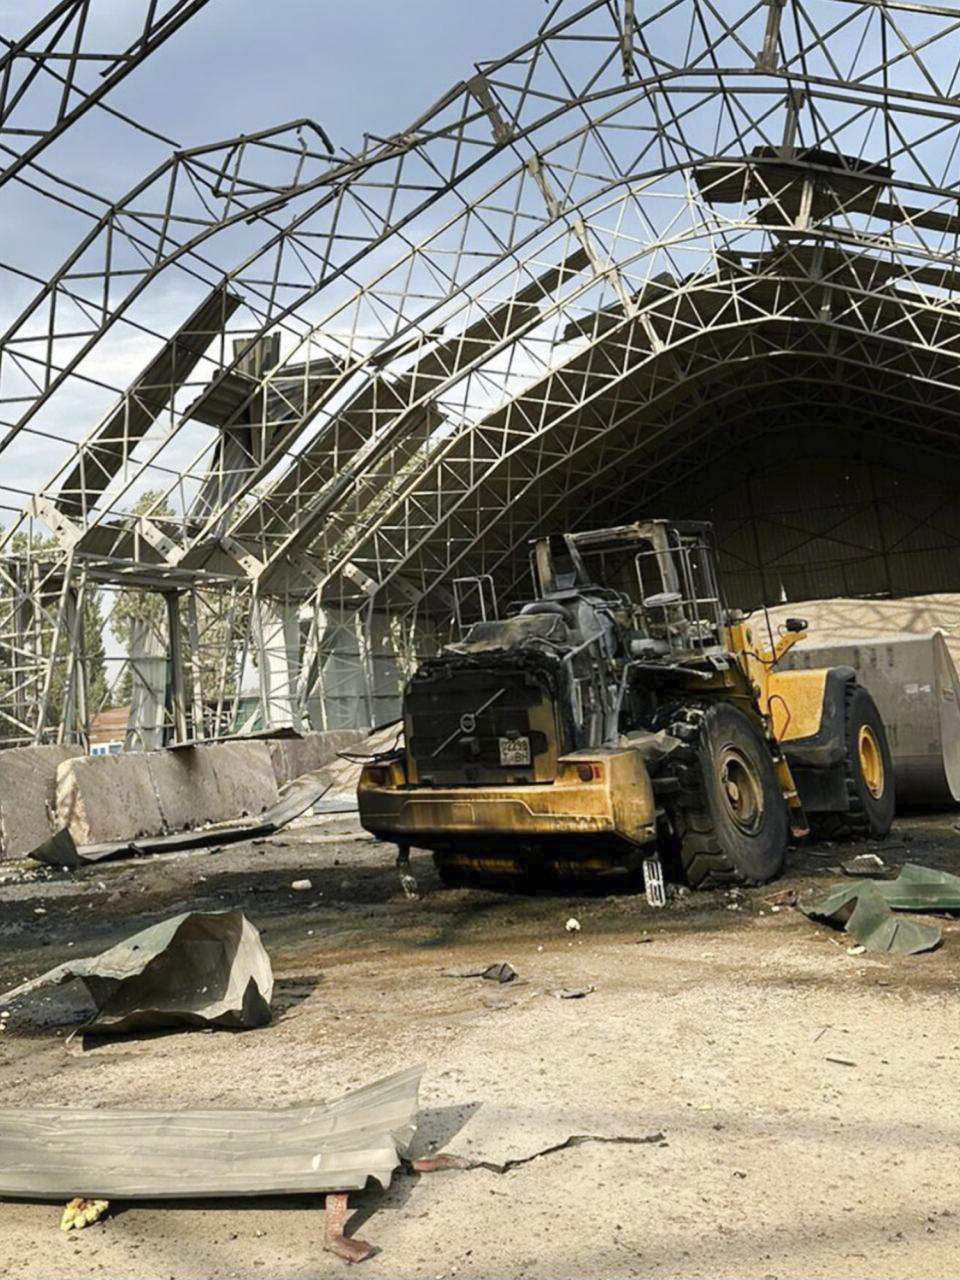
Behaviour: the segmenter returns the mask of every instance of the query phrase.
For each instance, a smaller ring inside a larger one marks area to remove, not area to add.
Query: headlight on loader
[[[557,781],[563,783],[590,783],[603,782],[603,763],[582,761],[584,762],[559,762],[557,772]]]

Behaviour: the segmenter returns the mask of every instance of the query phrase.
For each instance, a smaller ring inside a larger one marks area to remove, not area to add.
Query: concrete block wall
[[[336,758],[339,752],[349,749],[364,741],[368,731],[349,730],[312,731],[299,738],[279,738],[266,740],[278,785],[324,766]]]
[[[66,826],[77,845],[96,844],[199,827],[211,823],[258,815],[277,802],[279,795],[268,746],[263,740],[253,740],[150,752],[68,760],[58,769],[56,807],[57,826]]]
[[[56,783],[58,767],[65,761],[83,756],[79,747],[46,745],[33,747],[19,747],[0,751],[0,858],[23,857],[51,835],[51,818],[56,802]]]
[[[279,800],[279,786],[334,759],[338,752],[364,740],[358,731],[312,732],[299,739],[254,739],[112,756],[70,758],[63,760],[56,772],[55,816],[57,829],[66,825],[77,845],[96,844],[196,828],[207,824],[260,815]],[[52,833],[49,826],[21,852],[27,852]]]

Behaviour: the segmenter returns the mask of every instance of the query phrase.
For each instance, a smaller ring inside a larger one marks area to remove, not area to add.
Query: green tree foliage
[[[138,590],[120,592],[113,608],[110,621],[111,629],[121,644],[125,655],[129,656],[135,624],[140,623],[146,624],[159,637],[166,637],[166,607],[164,599],[160,593]],[[173,513],[160,491],[147,490],[132,507],[132,515],[139,516],[151,512],[152,518],[172,518]],[[124,703],[129,701],[132,682],[130,672],[126,671],[119,700]]]
[[[85,672],[88,717],[92,718],[106,703],[108,690],[102,597],[97,588],[88,583],[84,587],[83,604],[83,648],[79,656]],[[68,635],[62,635],[52,678],[45,722],[52,728],[58,725],[63,715],[66,686],[67,657],[70,641]],[[12,696],[17,677],[15,668],[22,665],[25,659],[7,647],[0,645],[0,701],[6,702]],[[13,556],[24,555],[28,550],[35,559],[49,552],[52,557],[62,554],[55,539],[34,537],[28,541],[26,534],[16,534],[12,540],[10,550]],[[53,641],[53,622],[49,617],[44,619],[41,631],[41,642],[44,658],[49,658]],[[23,733],[8,721],[0,730],[0,736]],[[30,701],[41,692],[34,684],[30,690]],[[57,606],[55,602],[47,608],[55,616]],[[9,603],[0,606],[6,613]]]

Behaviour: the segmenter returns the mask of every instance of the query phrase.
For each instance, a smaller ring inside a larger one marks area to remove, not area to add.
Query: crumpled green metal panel
[[[911,954],[932,949],[940,943],[941,933],[937,926],[896,917],[882,895],[876,882],[865,881],[857,884],[841,886],[822,901],[804,908],[805,914],[843,929],[868,951]]]
[[[869,880],[838,887],[823,900],[804,908],[805,914],[842,928],[868,951],[909,954],[934,949],[941,940],[941,931],[936,925],[897,918],[894,911],[960,911],[960,877],[945,871],[907,862],[894,880]]]
[[[193,1025],[239,1028],[262,1026],[270,1021],[273,980],[271,963],[257,930],[239,911],[182,913],[144,929],[100,954],[69,961],[0,996],[0,1006],[42,987],[80,978],[98,1009],[85,1029],[116,1032],[146,1027]]]
[[[917,910],[921,911],[960,910],[960,876],[939,869],[927,867],[920,864],[906,863],[895,880],[874,882],[887,905],[896,910]]]

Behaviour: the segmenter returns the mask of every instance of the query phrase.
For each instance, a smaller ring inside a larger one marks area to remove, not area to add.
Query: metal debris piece
[[[400,878],[400,885],[405,897],[412,900],[417,900],[419,896],[418,882],[412,874],[406,873],[401,873]]]
[[[416,1173],[426,1173],[453,1170],[466,1170],[483,1169],[502,1175],[515,1168],[567,1149],[590,1143],[625,1145],[666,1145],[665,1133],[659,1131],[650,1135],[636,1136],[573,1135],[561,1142],[539,1150],[527,1156],[510,1159],[501,1164],[483,1160],[476,1160],[452,1153],[438,1153],[434,1156],[424,1157],[408,1162],[409,1171]]]
[[[65,1232],[74,1229],[79,1230],[101,1219],[109,1208],[109,1201],[102,1199],[87,1199],[76,1197],[67,1203],[63,1212],[60,1225],[60,1229]]]
[[[667,902],[666,887],[662,863],[657,855],[643,861],[642,867],[646,899],[649,906],[653,908],[660,908],[665,907]]]
[[[27,855],[35,860],[59,867],[75,867],[121,856],[139,856],[198,848],[214,842],[221,845],[269,836],[305,813],[331,789],[334,779],[324,768],[304,775],[291,786],[285,796],[253,822],[243,821],[234,824],[173,833],[166,835],[77,847],[65,828]]]
[[[307,891],[312,889],[312,883],[308,878],[295,880],[291,884],[291,889],[295,891]]]
[[[886,865],[882,858],[873,853],[857,854],[857,856],[841,864],[844,873],[851,876],[871,876],[885,869]]]
[[[352,1264],[364,1261],[373,1254],[373,1246],[362,1240],[347,1238],[344,1233],[344,1229],[348,1212],[348,1195],[344,1193],[328,1193],[325,1200],[325,1219],[323,1249]]]
[[[595,991],[595,986],[589,984],[589,986],[577,988],[565,988],[553,989],[548,993],[559,999],[578,999],[583,998]]]
[[[960,877],[938,869],[907,862],[894,880],[866,881],[856,885],[839,886],[824,901],[804,909],[806,914],[842,926],[868,951],[896,952],[907,954],[933,949],[941,941],[941,930],[933,924],[897,919],[893,911],[960,911]]]
[[[565,926],[565,930],[568,932],[578,932],[582,929],[580,923],[574,916],[567,919]]]
[[[35,860],[50,865],[67,869],[72,869],[84,864],[70,831],[64,827],[28,855]]]
[[[791,907],[797,904],[798,896],[796,888],[787,888],[772,893],[764,897],[763,901],[773,907]]]
[[[508,962],[499,962],[491,965],[479,974],[480,978],[502,984],[509,983],[517,978],[519,972]]]
[[[444,976],[462,978],[479,978],[501,984],[505,984],[515,980],[519,977],[518,971],[508,962],[502,961],[490,965],[483,970],[474,970],[462,972],[444,974]]]
[[[66,962],[0,996],[0,1006],[9,1003],[41,987],[78,978],[84,983],[98,1010],[84,1029],[123,1031],[139,1028],[188,1024],[239,1028],[260,1026],[270,1022],[273,979],[270,961],[257,930],[239,911],[209,913],[194,912],[177,915],[137,933],[99,955]]]
[[[868,951],[912,954],[934,949],[941,942],[941,930],[935,925],[897,918],[882,891],[883,887],[892,888],[896,882],[864,881],[856,884],[840,886],[822,901],[804,908],[805,915],[842,928]]]
[[[83,1197],[133,1200],[344,1192],[361,1189],[372,1176],[386,1189],[400,1160],[407,1152],[416,1130],[418,1089],[424,1066],[417,1065],[327,1102],[283,1108],[167,1111],[61,1108],[0,1109],[0,1195],[59,1200],[79,1192]]]
[[[912,863],[905,863],[895,880],[879,882],[877,887],[888,906],[895,910],[944,911],[960,910],[960,877],[945,871]]]

